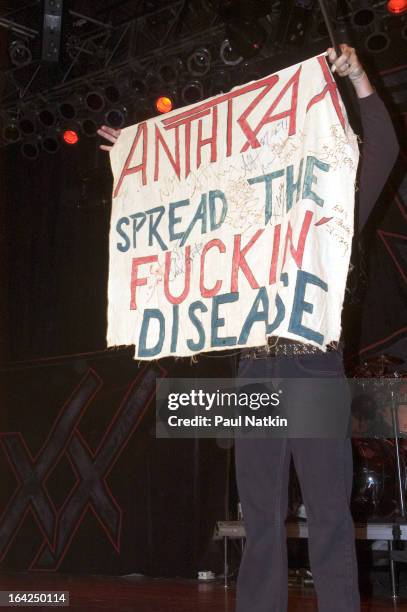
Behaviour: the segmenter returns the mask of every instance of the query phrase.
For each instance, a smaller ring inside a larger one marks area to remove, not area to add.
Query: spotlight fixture
[[[115,104],[120,101],[121,97],[121,91],[118,85],[112,84],[108,85],[104,88],[104,95],[107,101],[113,104]]]
[[[56,116],[54,110],[48,107],[46,107],[38,111],[38,117],[39,121],[43,127],[49,128],[55,125],[56,121]]]
[[[31,114],[21,116],[18,122],[18,126],[21,132],[25,136],[29,136],[34,134],[36,130],[36,126],[35,115]]]
[[[181,95],[182,100],[184,104],[189,105],[198,102],[203,99],[204,95],[204,89],[202,83],[196,80],[195,81],[191,81],[185,84],[182,90]]]
[[[119,107],[113,108],[107,111],[105,115],[105,121],[106,125],[115,129],[119,129],[122,128],[126,120],[127,110],[123,105]]]
[[[85,105],[88,110],[92,112],[100,112],[104,109],[105,105],[105,100],[102,94],[95,90],[87,93],[85,97]]]
[[[11,42],[9,48],[9,52],[10,60],[13,65],[17,67],[22,67],[27,65],[32,62],[32,54],[30,49],[25,41],[21,40],[15,40]]]
[[[4,126],[2,136],[3,134],[3,138],[7,144],[11,144],[16,142],[20,140],[21,134],[20,130],[16,122],[12,121]]]
[[[58,108],[58,112],[60,116],[63,120],[72,120],[76,118],[78,114],[79,109],[83,104],[83,98],[79,95],[75,95],[70,98],[59,103]]]
[[[211,64],[211,54],[209,50],[205,48],[201,48],[196,50],[188,57],[187,62],[187,68],[191,75],[196,76],[204,76],[209,72]]]
[[[25,158],[30,160],[34,160],[38,158],[40,153],[39,143],[37,139],[31,139],[22,143],[21,148],[21,153]]]
[[[351,17],[351,23],[356,29],[363,30],[372,26],[376,18],[376,14],[373,8],[366,7],[362,7],[354,12]]]
[[[179,60],[173,60],[175,61],[165,62],[158,66],[157,72],[160,79],[164,84],[169,85],[173,85],[177,82],[179,74],[179,70],[182,66],[182,62]]]
[[[174,104],[173,99],[167,96],[160,96],[156,99],[155,104],[155,110],[162,114],[167,113],[173,110]]]
[[[99,126],[97,122],[93,119],[88,117],[86,117],[81,120],[80,126],[81,124],[81,129],[83,134],[88,137],[92,137],[96,136]]]
[[[387,8],[389,12],[396,15],[400,15],[407,11],[407,0],[389,0],[387,3]]]
[[[70,129],[68,129],[63,132],[63,139],[66,144],[70,146],[75,145],[79,142],[79,135],[77,131]]]
[[[237,52],[230,42],[229,39],[225,39],[222,43],[220,49],[220,57],[222,61],[225,65],[234,66],[238,65],[243,61],[243,57]]]
[[[380,53],[386,50],[390,45],[390,38],[387,33],[381,32],[374,32],[368,36],[364,42],[366,50],[371,53]]]
[[[47,153],[52,154],[56,154],[60,147],[59,135],[57,130],[51,130],[42,135],[41,141],[42,149]]]

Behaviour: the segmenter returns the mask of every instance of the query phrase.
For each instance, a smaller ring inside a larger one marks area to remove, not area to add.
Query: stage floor
[[[68,609],[77,612],[95,612],[99,611],[132,612],[234,612],[235,590],[233,586],[226,590],[220,583],[200,583],[190,580],[147,579],[143,577],[123,577],[83,576],[34,573],[0,575],[0,591],[70,591],[70,605]],[[316,612],[317,608],[313,590],[290,590],[289,612]],[[393,603],[392,598],[363,600],[362,612],[407,611],[407,599]],[[36,610],[50,610],[50,607],[40,606]],[[0,609],[19,609],[12,607],[4,608]]]

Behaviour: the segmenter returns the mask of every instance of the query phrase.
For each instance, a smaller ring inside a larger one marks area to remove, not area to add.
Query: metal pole
[[[395,399],[394,389],[391,389],[391,396],[392,421],[394,437],[396,454],[396,461],[397,477],[400,511],[401,518],[405,521],[406,519],[403,486],[403,477],[404,475],[402,471],[400,456],[400,449],[398,437],[399,435],[398,408],[398,403]]]
[[[398,598],[398,594],[397,581],[395,569],[395,563],[392,557],[393,547],[393,541],[388,541],[389,558],[390,568],[391,585],[392,589],[392,594],[393,600],[397,599]]]
[[[325,0],[318,0],[320,7],[324,20],[331,42],[332,47],[334,48],[338,56],[342,54],[341,53],[336,37],[332,22]]]
[[[224,588],[227,589],[228,587],[228,537],[224,535]]]

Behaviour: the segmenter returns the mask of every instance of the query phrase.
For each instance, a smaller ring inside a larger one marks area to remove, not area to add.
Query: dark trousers
[[[352,451],[350,438],[237,438],[235,444],[237,482],[247,537],[238,578],[236,612],[285,612],[287,608],[287,557],[285,519],[287,514],[289,469],[290,458],[292,454],[300,484],[307,515],[310,563],[318,599],[318,612],[358,612],[360,608],[353,522],[349,507],[352,484]],[[341,354],[336,353],[290,357],[273,357],[261,360],[240,359],[238,377],[300,378],[344,377]]]

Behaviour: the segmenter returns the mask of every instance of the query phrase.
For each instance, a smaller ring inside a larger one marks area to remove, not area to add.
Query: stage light
[[[164,84],[169,85],[173,85],[178,81],[179,70],[182,66],[181,60],[172,60],[174,61],[166,62],[162,63],[158,68],[157,72],[160,79]]]
[[[18,126],[21,131],[22,134],[26,136],[32,135],[36,132],[36,127],[35,118],[33,114],[28,114],[30,115],[25,115],[21,116],[18,122]]]
[[[53,130],[46,133],[42,136],[41,141],[42,148],[46,153],[53,154],[57,153],[60,147],[59,136],[57,131]]]
[[[72,120],[76,118],[80,109],[84,102],[82,96],[78,95],[75,95],[70,98],[66,100],[60,102],[58,106],[58,112],[61,118],[65,120]]]
[[[156,99],[155,103],[155,107],[158,112],[164,114],[162,113],[167,113],[171,111],[173,108],[173,100],[169,97],[165,96],[161,96]]]
[[[105,121],[106,125],[115,129],[119,129],[123,127],[126,118],[127,112],[126,108],[124,106],[120,107],[114,108],[106,112],[105,117]]]
[[[88,137],[92,137],[96,136],[99,125],[93,119],[89,118],[84,118],[81,122],[81,128],[84,135]]]
[[[387,7],[388,11],[396,15],[400,15],[407,11],[407,0],[389,0],[387,3]]]
[[[204,98],[204,92],[203,85],[197,80],[186,83],[182,90],[181,96],[183,103],[187,105],[196,103]]]
[[[363,30],[371,27],[375,20],[376,16],[374,9],[366,7],[363,7],[353,13],[351,19],[351,23],[356,29]]]
[[[119,87],[113,84],[109,85],[108,85],[104,88],[104,92],[105,98],[111,103],[113,104],[118,103],[121,97],[121,92]]]
[[[201,48],[196,50],[188,57],[187,62],[187,67],[189,72],[194,76],[202,76],[208,73],[210,69],[211,65],[211,54],[209,50],[205,48]]]
[[[4,126],[3,131],[3,139],[4,139],[6,143],[13,143],[17,142],[20,138],[21,137],[21,133],[19,128],[17,124],[14,121]]]
[[[90,91],[85,97],[85,102],[86,108],[92,112],[99,112],[103,110],[105,106],[105,100],[102,94],[97,91]]]
[[[39,111],[38,112],[38,118],[40,122],[44,127],[48,128],[54,126],[56,122],[56,116],[54,110],[50,108],[44,108]]]
[[[66,144],[72,146],[72,145],[76,145],[79,141],[79,137],[78,133],[74,130],[65,130],[63,133],[63,139]]]
[[[32,55],[31,51],[25,42],[21,40],[14,40],[9,47],[9,52],[10,60],[13,65],[17,67],[22,67],[27,65],[32,62]]]
[[[368,36],[364,42],[366,50],[371,53],[380,53],[384,51],[389,47],[390,43],[390,38],[386,33],[382,32],[374,32]]]
[[[27,159],[32,160],[38,159],[40,151],[38,142],[35,138],[31,140],[23,142],[22,146],[21,147],[21,151],[22,155]]]
[[[243,57],[238,53],[230,43],[229,39],[225,39],[222,43],[220,49],[220,57],[222,61],[225,65],[234,66],[239,64],[243,61]]]

